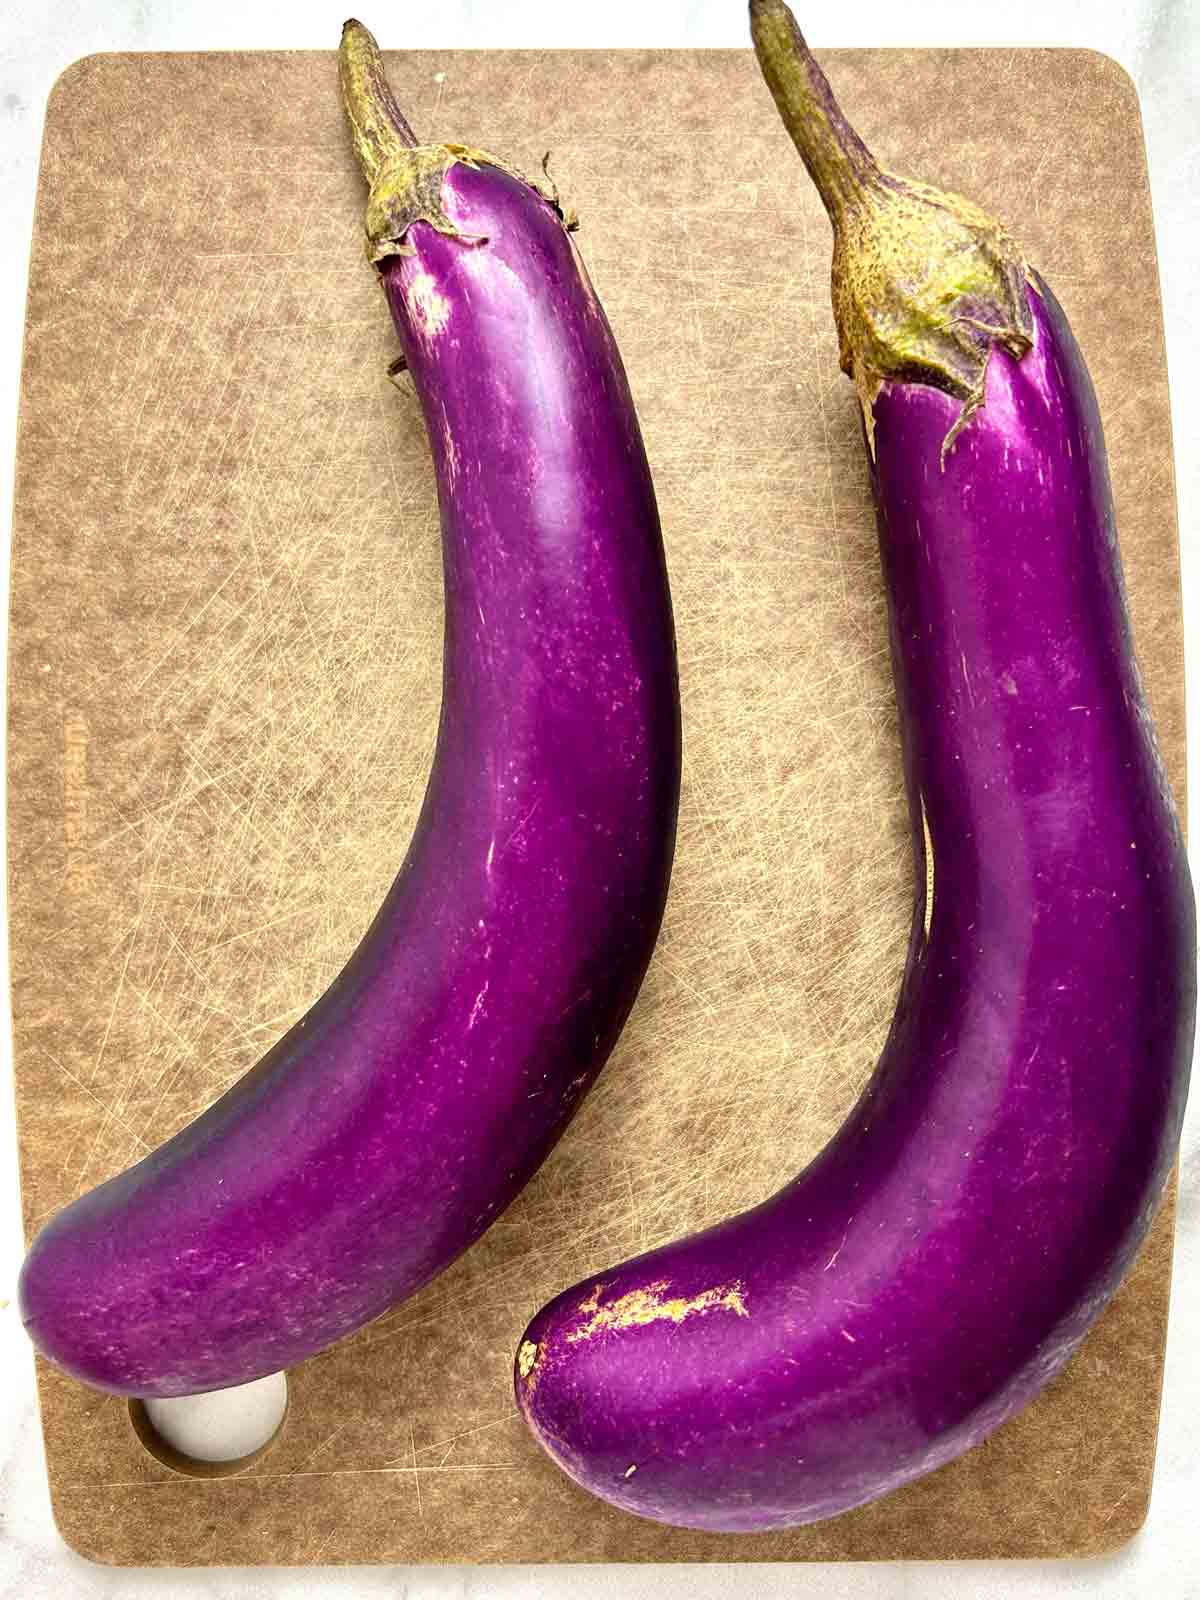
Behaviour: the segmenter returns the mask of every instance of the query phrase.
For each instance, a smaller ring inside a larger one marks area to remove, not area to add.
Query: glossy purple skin
[[[165,1397],[238,1384],[305,1359],[419,1289],[476,1239],[514,1197],[560,1136],[616,1040],[639,988],[661,921],[673,850],[679,779],[679,719],[671,608],[655,500],[630,394],[612,335],[562,223],[546,200],[497,169],[456,166],[445,179],[446,210],[487,244],[471,244],[415,223],[409,235],[416,254],[386,263],[385,287],[432,439],[441,503],[446,595],[444,695],[437,751],[423,808],[404,864],[369,932],[331,989],[271,1053],[200,1119],[138,1165],[64,1209],[35,1239],[21,1276],[21,1315],[40,1350],[64,1370],[102,1390]],[[407,309],[416,282],[423,314]]]
[[[797,1180],[754,1210],[571,1287],[534,1318],[525,1338],[539,1348],[529,1377],[516,1376],[517,1399],[538,1439],[575,1480],[612,1503],[648,1518],[708,1530],[762,1530],[820,1520],[866,1502],[958,1456],[1018,1410],[1059,1370],[1113,1292],[1143,1239],[1170,1173],[1185,1099],[1195,1015],[1195,913],[1183,845],[1132,660],[1100,423],[1092,387],[1061,309],[1045,290],[1030,293],[1037,344],[1019,363],[996,350],[989,371],[986,408],[965,428],[939,471],[939,452],[958,405],[928,386],[889,386],[876,402],[876,489],[918,870],[913,934],[896,1017],[875,1075],[840,1132]],[[923,805],[936,859],[931,931],[924,935]],[[670,1300],[694,1309],[647,1316]]]

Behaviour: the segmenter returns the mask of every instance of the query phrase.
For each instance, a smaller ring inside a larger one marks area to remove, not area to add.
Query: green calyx
[[[885,381],[926,383],[962,401],[962,410],[944,442],[943,454],[984,401],[987,364],[997,343],[1019,359],[1031,346],[1034,328],[1025,289],[1026,265],[1017,245],[998,222],[966,199],[881,172],[881,184],[845,213],[835,230],[833,292],[842,366],[855,382],[871,435],[874,400]]]
[[[751,0],[752,31],[759,61],[786,125],[824,202],[834,229],[832,287],[842,366],[855,382],[873,447],[873,403],[885,381],[930,384],[962,402],[962,409],[943,446],[943,456],[984,399],[987,364],[997,343],[1019,359],[1032,346],[1033,324],[1026,293],[1027,266],[1020,248],[997,220],[965,198],[883,170],[845,119],[783,0]]]
[[[441,199],[444,176],[451,166],[460,162],[472,168],[484,163],[520,176],[499,159],[483,151],[458,145],[440,144],[400,149],[382,162],[372,180],[366,208],[365,226],[368,258],[376,266],[390,255],[413,254],[413,247],[405,242],[407,231],[418,220],[427,222],[440,232],[474,243],[483,242],[481,236],[464,234],[445,212]]]

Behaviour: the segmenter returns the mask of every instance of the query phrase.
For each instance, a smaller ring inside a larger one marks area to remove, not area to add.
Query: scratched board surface
[[[240,1477],[179,1476],[142,1449],[124,1405],[40,1368],[53,1507],[65,1538],[94,1557],[119,1564],[854,1559],[1086,1553],[1116,1546],[1139,1526],[1150,1494],[1172,1230],[1164,1212],[1128,1285],[1068,1370],[1029,1411],[961,1461],[877,1504],[825,1525],[766,1536],[703,1536],[639,1522],[588,1498],[542,1457],[513,1411],[509,1363],[530,1312],[579,1276],[765,1197],[819,1149],[865,1083],[888,1023],[906,938],[912,878],[873,524],[851,390],[839,373],[828,301],[829,228],[747,53],[460,53],[391,55],[397,94],[424,135],[480,144],[535,170],[546,149],[627,362],[660,498],[676,606],[685,729],[684,780],[676,872],[661,945],[620,1047],[560,1147],[482,1242],[424,1293],[291,1375],[291,1410],[277,1442]],[[27,1230],[179,1129],[254,1061],[324,988],[364,930],[403,854],[432,752],[439,690],[440,574],[434,484],[416,400],[385,376],[395,341],[359,241],[364,192],[342,129],[332,53],[88,57],[59,80],[48,110],[28,303],[14,534],[9,771],[12,964],[22,1186]],[[1072,316],[1101,392],[1141,662],[1177,792],[1183,777],[1183,677],[1169,418],[1150,210],[1135,91],[1110,60],[1076,52],[829,52],[844,103],[888,163],[964,190],[1012,221]]]

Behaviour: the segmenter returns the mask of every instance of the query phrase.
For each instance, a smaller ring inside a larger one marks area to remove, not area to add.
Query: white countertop
[[[1118,59],[1139,85],[1148,147],[1171,375],[1182,550],[1189,698],[1190,790],[1200,795],[1200,398],[1184,377],[1200,367],[1200,304],[1192,285],[1200,244],[1200,7],[1195,0],[1005,0],[1004,6],[930,0],[907,6],[864,0],[854,8],[829,0],[796,0],[798,15],[814,47],[905,45],[1067,45],[1096,48]],[[75,1600],[125,1597],[408,1596],[415,1600],[466,1595],[531,1600],[545,1595],[714,1599],[727,1591],[730,1573],[724,1567],[436,1568],[122,1571],[93,1566],[66,1549],[51,1523],[31,1355],[11,1302],[21,1255],[7,1029],[0,1051],[0,1361],[8,1378],[0,1388],[0,1600],[63,1593]],[[284,8],[260,0],[61,0],[52,8],[11,0],[0,16],[0,345],[0,580],[6,617],[13,451],[28,254],[44,105],[55,76],[71,61],[94,51],[335,48],[344,12],[303,0]],[[1185,1130],[1163,1417],[1152,1507],[1146,1528],[1125,1552],[1096,1562],[745,1568],[736,1581],[755,1597],[783,1596],[811,1586],[835,1600],[852,1596],[981,1599],[1081,1595],[1183,1600],[1200,1595],[1196,1509],[1200,1480],[1200,1093]],[[385,47],[744,47],[749,39],[742,0],[609,0],[595,8],[549,0],[442,0],[365,12]],[[6,923],[0,929],[0,956],[6,969]]]

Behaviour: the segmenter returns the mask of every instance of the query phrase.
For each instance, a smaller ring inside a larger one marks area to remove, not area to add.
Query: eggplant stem
[[[382,168],[403,149],[415,148],[418,142],[408,122],[398,107],[385,73],[377,42],[368,29],[354,18],[344,23],[339,56],[339,73],[344,103],[352,131],[355,150],[368,183],[373,183]]]
[[[469,167],[492,166],[527,185],[552,204],[568,232],[579,224],[573,212],[563,212],[555,187],[548,193],[501,159],[485,151],[457,143],[420,144],[394,99],[375,38],[362,23],[353,18],[344,23],[339,54],[339,74],[343,100],[355,151],[369,187],[365,225],[368,259],[377,267],[393,256],[415,253],[406,236],[418,220],[467,245],[485,245],[487,236],[461,231],[442,204],[442,188],[447,171],[458,162]]]
[[[1033,322],[1025,291],[1028,268],[1021,250],[999,221],[966,198],[882,169],[842,113],[784,0],[750,0],[751,27],[758,60],[783,120],[817,188],[833,227],[832,291],[842,369],[853,379],[862,405],[868,449],[874,454],[874,402],[885,382],[922,383],[941,390],[963,403],[959,417],[945,437],[942,461],[958,435],[984,403],[987,367],[993,346],[998,343],[1020,360],[1032,342]]]
[[[816,187],[829,216],[834,223],[879,182],[880,169],[873,155],[843,115],[825,76],[809,48],[785,0],[750,0],[751,32],[759,63],[784,123]]]

